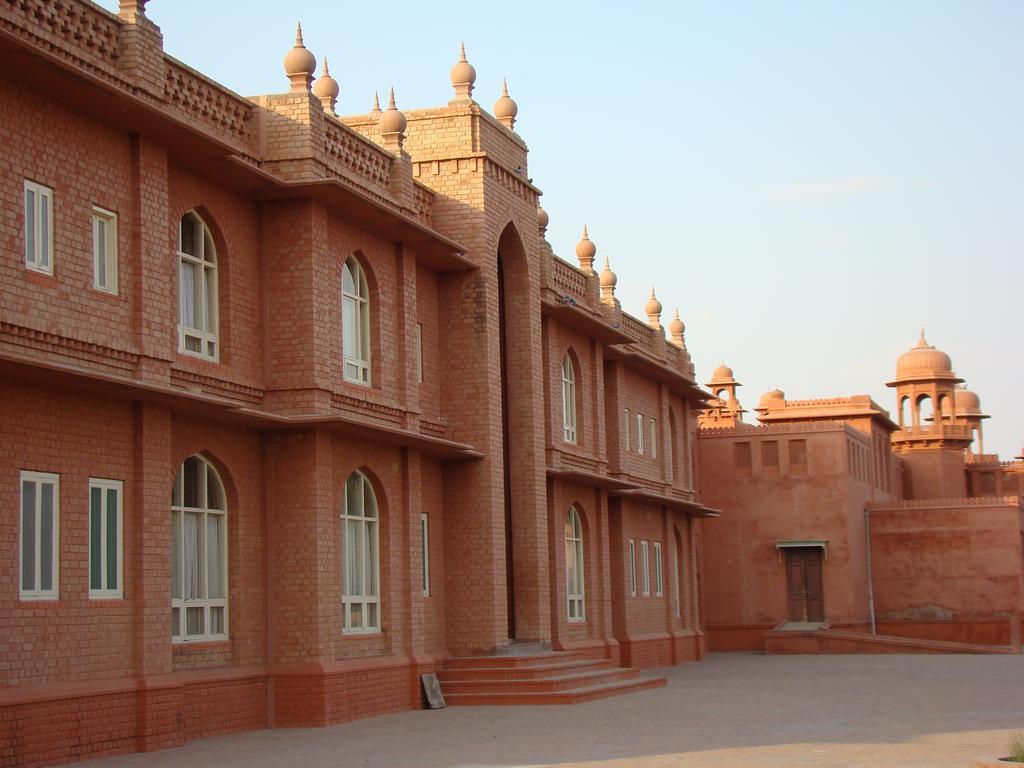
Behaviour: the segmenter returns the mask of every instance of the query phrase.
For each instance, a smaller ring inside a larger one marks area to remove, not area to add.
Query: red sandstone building
[[[476,72],[463,56],[450,73],[455,96],[445,106],[402,113],[394,105],[346,118],[335,115],[338,86],[326,71],[311,89],[315,61],[299,40],[285,60],[289,92],[244,99],[163,53],[160,30],[144,15],[144,1],[123,0],[116,16],[84,0],[34,1],[0,7],[4,157],[0,167],[0,425],[0,503],[10,512],[0,525],[0,765],[32,765],[176,745],[206,735],[266,726],[326,724],[421,705],[419,674],[442,669],[449,702],[580,700],[660,683],[622,668],[676,663],[704,655],[699,589],[700,518],[715,514],[697,500],[693,459],[697,414],[707,395],[696,386],[678,315],[667,340],[653,292],[644,323],[620,310],[612,270],[594,271],[595,247],[584,231],[577,268],[555,257],[544,236],[547,219],[527,174],[527,148],[514,129],[517,106],[504,92],[490,115],[472,99]],[[521,673],[531,680],[512,691],[472,657],[507,648],[514,641],[567,653]]]
[[[787,400],[779,389],[764,394],[756,409],[759,426],[743,423],[732,370],[721,365],[708,384],[717,397],[700,417],[700,487],[705,500],[725,513],[705,527],[707,626],[711,650],[765,650],[771,652],[957,650],[952,647],[869,638],[865,634],[1020,648],[1019,622],[1024,610],[1024,457],[1008,463],[983,453],[981,408],[978,396],[960,386],[949,356],[926,343],[923,332],[918,344],[898,359],[896,378],[887,385],[897,390],[898,422],[867,396],[800,401]]]

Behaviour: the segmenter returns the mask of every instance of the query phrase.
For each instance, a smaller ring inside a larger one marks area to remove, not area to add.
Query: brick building
[[[722,509],[724,515],[705,526],[706,582],[709,642],[711,650],[824,651],[869,651],[958,650],[931,641],[1020,648],[1020,619],[1024,612],[1024,460],[1005,462],[984,452],[980,398],[962,386],[948,355],[927,344],[923,332],[919,343],[898,358],[896,378],[887,385],[896,390],[897,421],[868,396],[796,401],[776,389],[765,394],[755,409],[760,425],[744,424],[732,370],[722,365],[708,382],[716,397],[699,417],[700,488],[705,501]]]
[[[652,683],[605,669],[675,663],[703,656],[700,568],[701,518],[716,514],[697,499],[693,456],[697,413],[707,395],[696,385],[678,314],[665,332],[653,290],[643,322],[621,311],[610,267],[595,271],[596,248],[584,229],[575,267],[556,257],[544,236],[547,218],[527,173],[527,146],[514,129],[517,106],[505,92],[490,115],[473,98],[475,72],[463,54],[450,74],[455,96],[444,106],[401,113],[394,104],[347,118],[335,115],[338,87],[326,69],[313,86],[314,58],[299,39],[284,60],[289,92],[244,99],[163,53],[161,31],[145,16],[145,0],[123,0],[116,16],[84,0],[0,5],[4,157],[0,163],[0,505],[9,511],[0,523],[0,765],[42,765],[125,751],[158,749],[207,735],[267,726],[327,724],[420,705],[419,675],[461,658],[529,642],[603,665],[567,689],[598,696]]]

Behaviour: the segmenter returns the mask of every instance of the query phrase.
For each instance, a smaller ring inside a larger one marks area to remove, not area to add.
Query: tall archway
[[[498,243],[497,264],[501,374],[503,473],[505,517],[506,578],[509,638],[539,640],[549,631],[545,618],[546,603],[542,596],[546,594],[550,577],[542,552],[546,551],[546,537],[542,445],[538,445],[538,435],[543,433],[534,392],[534,382],[539,370],[539,308],[535,305],[526,250],[514,224],[510,223],[503,230]]]

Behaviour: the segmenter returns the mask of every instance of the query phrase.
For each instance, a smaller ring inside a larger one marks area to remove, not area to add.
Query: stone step
[[[639,670],[632,668],[606,668],[537,679],[483,679],[447,681],[443,684],[443,690],[446,697],[451,694],[512,692],[518,693],[533,692],[553,692],[592,687],[605,684],[635,679],[639,676]]]
[[[509,692],[499,691],[488,693],[445,693],[446,702],[451,706],[495,706],[518,705],[556,705],[573,704],[660,687],[668,684],[664,678],[640,678],[552,692]]]
[[[553,663],[501,668],[485,667],[454,669],[444,668],[438,672],[438,679],[442,684],[454,681],[485,680],[494,680],[535,679],[560,676],[574,672],[593,671],[609,668],[611,664],[610,660],[575,659]]]
[[[455,657],[447,659],[444,666],[446,670],[465,669],[527,667],[578,659],[583,655],[578,651],[561,651],[536,654],[490,656]]]
[[[1014,654],[1020,652],[1012,647],[974,644],[883,635],[876,635],[846,630],[820,629],[787,631],[775,630],[765,633],[763,640],[763,651],[767,654],[801,654],[918,653]]]

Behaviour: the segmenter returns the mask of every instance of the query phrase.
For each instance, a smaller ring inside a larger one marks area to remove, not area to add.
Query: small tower
[[[370,113],[378,117],[382,112],[379,101],[379,95],[375,90],[373,105],[371,109]]]
[[[455,96],[450,103],[465,102],[471,102],[476,76],[476,70],[467,60],[464,44],[460,44],[460,54],[459,61],[451,68],[450,79],[455,92]]]
[[[594,274],[593,266],[597,251],[596,246],[589,238],[586,224],[584,224],[581,239],[576,246],[576,253],[580,266],[581,270],[589,274]],[[615,282],[617,282],[617,278],[611,273],[614,280],[611,287],[614,289]],[[604,284],[604,273],[602,273],[601,281],[602,287]],[[605,269],[610,272],[606,258]]]
[[[309,92],[316,66],[316,60],[313,54],[303,44],[301,23],[297,27],[294,47],[287,53],[284,59],[284,70],[291,84],[290,92]]]
[[[714,393],[714,398],[710,400],[707,408],[700,412],[698,416],[698,423],[701,428],[710,427],[733,427],[743,422],[742,414],[746,412],[739,403],[736,391],[742,384],[736,380],[732,369],[723,363],[713,371],[711,379],[706,385]]]
[[[513,99],[509,97],[507,86],[507,81],[503,79],[503,82],[501,95],[495,103],[493,109],[493,114],[503,125],[511,130],[513,129],[518,110],[517,104]]]
[[[991,417],[982,412],[979,396],[965,387],[962,383],[955,391],[953,400],[955,415],[955,423],[966,424],[971,428],[973,439],[977,444],[976,454],[984,454],[982,421]]]
[[[617,275],[610,268],[608,257],[606,257],[604,268],[599,277],[601,297],[601,302],[606,305],[618,309],[620,308],[620,302],[615,296],[615,290],[617,283]]]
[[[918,343],[898,358],[895,378],[886,385],[896,389],[899,429],[892,434],[892,449],[904,462],[904,494],[911,499],[942,498],[960,498],[966,496],[965,456],[973,439],[972,427],[959,419],[955,396],[955,385],[964,381],[955,375],[949,355],[928,344],[923,327]]]
[[[312,89],[314,95],[320,100],[325,112],[336,117],[336,105],[340,92],[340,87],[336,80],[330,75],[329,67],[326,55],[323,61],[323,65],[321,77],[316,80]]]

